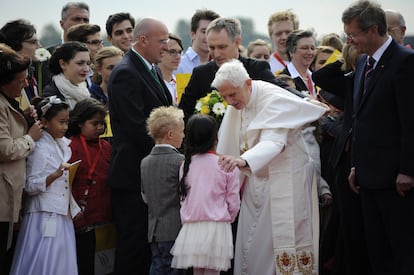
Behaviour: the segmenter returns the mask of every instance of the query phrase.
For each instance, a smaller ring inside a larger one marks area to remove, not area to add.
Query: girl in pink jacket
[[[219,156],[214,152],[217,141],[217,123],[212,117],[204,115],[193,115],[187,123],[186,132],[186,138],[184,143],[185,153],[185,160],[181,168],[179,192],[182,202],[180,213],[183,225],[171,251],[173,255],[172,268],[184,268],[193,267],[194,274],[217,274],[230,268],[230,262],[233,257],[233,240],[231,226],[239,210],[240,204],[239,187],[239,170],[235,169],[231,172],[227,173],[221,170],[218,162]]]

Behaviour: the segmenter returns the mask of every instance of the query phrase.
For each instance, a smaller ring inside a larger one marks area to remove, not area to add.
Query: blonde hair
[[[343,62],[342,67],[341,65],[341,70],[345,72],[353,71],[356,65],[357,61],[359,55],[351,44],[345,44],[342,50]]]
[[[320,43],[320,46],[329,46],[334,48],[341,52],[344,45],[344,44],[339,35],[335,33],[330,33],[322,37],[322,39]]]
[[[114,46],[107,46],[109,47],[104,47],[99,50],[96,54],[95,56],[95,60],[94,64],[91,64],[92,68],[94,72],[97,67],[102,67],[103,61],[104,59],[116,56],[124,56],[124,52],[118,48]],[[93,76],[92,79],[93,83],[99,84],[102,82],[102,78],[99,74],[95,72]]]
[[[176,107],[172,106],[167,107],[163,106],[153,109],[146,122],[147,126],[147,130],[150,137],[151,137],[156,141],[161,139],[165,137],[168,132],[178,126],[180,122],[184,122],[184,112]]]
[[[293,25],[293,29],[296,30],[299,28],[299,22],[298,18],[295,13],[293,13],[291,9],[288,9],[288,10],[276,12],[274,13],[269,17],[267,27],[268,25],[268,31],[270,38],[272,35],[272,27],[273,23],[277,22],[286,21],[292,21]]]
[[[313,65],[314,66],[318,56],[322,53],[326,53],[332,55],[334,52],[335,50],[336,49],[330,46],[320,45],[322,46],[318,46],[316,49],[313,61],[312,60],[311,66],[313,69]]]
[[[266,46],[269,50],[269,54],[273,53],[272,52],[272,48],[270,44],[264,40],[260,38],[250,42],[247,47],[247,56],[250,57],[250,55],[253,51],[256,46]]]

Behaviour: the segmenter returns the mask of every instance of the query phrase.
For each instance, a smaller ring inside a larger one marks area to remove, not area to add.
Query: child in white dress
[[[72,219],[80,210],[72,196],[69,183],[69,170],[70,164],[66,163],[71,158],[71,151],[69,147],[69,139],[64,137],[68,127],[69,113],[69,105],[54,96],[41,101],[36,108],[38,116],[43,124],[42,136],[29,156],[27,162],[27,177],[25,185],[25,191],[27,195],[25,211],[17,243],[11,270],[11,275],[30,274],[42,275],[59,274],[67,274],[74,275],[78,274],[76,258],[75,234]]]
[[[180,172],[180,188],[179,192],[182,199],[180,214],[183,225],[171,251],[173,256],[172,267],[177,268],[184,268],[193,267],[194,275],[205,274],[220,274],[220,271],[229,269],[233,255],[233,240],[231,226],[239,210],[240,204],[239,187],[239,170],[235,169],[231,172],[227,173],[221,170],[218,164],[218,157],[214,150],[217,143],[217,123],[212,117],[204,115],[192,115],[187,124],[184,146],[185,150],[185,160]]]

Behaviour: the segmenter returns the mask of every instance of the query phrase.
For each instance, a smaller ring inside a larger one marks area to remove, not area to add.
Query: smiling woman
[[[296,30],[289,35],[286,44],[286,48],[290,62],[281,73],[285,74],[290,75],[293,79],[295,83],[296,89],[300,91],[307,91],[312,98],[316,98],[316,91],[315,86],[311,78],[311,74],[310,67],[315,55],[315,40],[313,36],[313,32],[308,30]]]
[[[49,64],[50,70],[53,75],[51,83],[44,89],[43,94],[45,97],[55,95],[68,103],[71,109],[73,109],[76,103],[83,99],[91,97],[87,88],[85,80],[90,68],[90,59],[88,49],[87,47],[79,42],[67,42],[56,48],[56,49],[52,55]]]

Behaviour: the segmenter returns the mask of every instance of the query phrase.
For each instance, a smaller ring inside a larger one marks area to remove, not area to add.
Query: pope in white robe
[[[237,232],[234,270],[234,274],[263,275],[284,274],[318,274],[319,215],[314,163],[307,150],[306,143],[302,135],[302,128],[321,117],[329,109],[322,104],[314,104],[283,89],[267,82],[252,80],[240,62],[235,59],[222,65],[218,71],[212,84],[229,104],[220,127],[217,153],[222,154],[219,161],[222,169],[230,171],[238,166],[244,174],[244,188]]]

